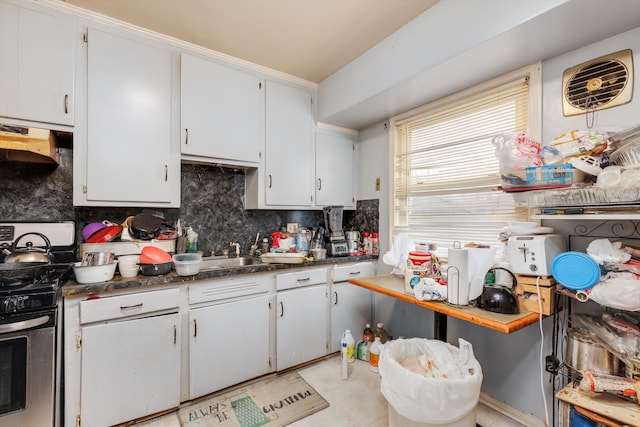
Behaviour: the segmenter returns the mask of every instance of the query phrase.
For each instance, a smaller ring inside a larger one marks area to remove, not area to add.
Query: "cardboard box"
[[[517,281],[518,284],[535,285],[537,284],[538,278],[534,276],[516,275]],[[556,282],[553,277],[542,277],[538,280],[541,287],[548,287],[555,286]]]

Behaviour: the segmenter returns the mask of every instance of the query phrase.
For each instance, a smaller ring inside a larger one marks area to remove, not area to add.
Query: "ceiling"
[[[318,83],[343,67],[436,3],[439,0],[402,0],[400,7],[398,0],[140,0],[63,0],[67,3],[219,52],[313,82]]]

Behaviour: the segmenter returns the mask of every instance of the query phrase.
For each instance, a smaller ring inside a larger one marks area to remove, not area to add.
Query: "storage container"
[[[202,258],[199,254],[195,253],[183,253],[173,255],[173,260],[176,272],[178,275],[183,276],[195,275],[199,272],[202,264]]]

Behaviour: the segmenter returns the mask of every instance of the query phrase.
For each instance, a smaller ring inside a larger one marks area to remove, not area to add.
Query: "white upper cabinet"
[[[74,125],[74,77],[76,24],[74,20],[0,2],[0,116],[15,119],[62,125]]]
[[[247,171],[247,188],[246,207],[250,209],[261,208],[310,208],[313,204],[313,119],[312,94],[310,89],[293,86],[273,81],[267,80],[265,90],[265,156],[262,169]]]
[[[261,119],[261,99],[262,83],[260,79],[246,72],[222,64],[183,53],[181,59],[181,150],[183,159],[234,165],[250,165],[257,166],[260,157]]]
[[[75,141],[79,153],[86,151],[86,157],[79,155],[79,176],[86,176],[85,183],[74,181],[74,204],[79,205],[146,206],[178,207],[180,203],[180,161],[177,126],[173,120],[177,115],[172,109],[174,104],[172,96],[174,92],[173,72],[177,70],[178,55],[138,39],[105,32],[90,28],[88,33],[86,133],[78,131]]]
[[[317,130],[316,135],[315,158],[316,175],[315,200],[316,206],[340,205],[347,207],[355,207],[354,186],[355,156],[355,136],[324,130]]]

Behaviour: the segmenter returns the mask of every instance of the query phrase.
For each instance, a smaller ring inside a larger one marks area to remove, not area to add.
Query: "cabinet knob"
[[[188,128],[185,128],[185,145],[187,145],[188,144],[189,134]]]
[[[67,94],[65,94],[64,99],[64,113],[67,114],[69,113],[69,104],[68,106],[69,95]]]
[[[268,176],[269,181],[268,188],[271,188],[272,186],[272,176],[270,173]]]
[[[317,188],[320,192],[321,188],[321,178],[318,178],[317,182],[318,182]]]

